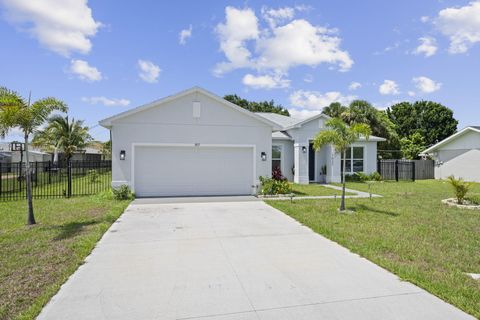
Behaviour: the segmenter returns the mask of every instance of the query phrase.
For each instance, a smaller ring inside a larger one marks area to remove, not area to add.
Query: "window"
[[[278,167],[279,168],[281,169],[281,160],[282,146],[280,145],[273,145],[272,148],[272,170]]]
[[[346,152],[346,159],[345,163],[346,171],[344,172],[348,173],[363,172],[364,170],[364,147],[350,147]],[[343,155],[342,153],[341,159],[341,163],[342,173],[343,171]]]

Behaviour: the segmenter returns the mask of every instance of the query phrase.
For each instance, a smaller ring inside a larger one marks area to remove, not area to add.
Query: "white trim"
[[[131,188],[132,192],[135,192],[135,147],[175,147],[200,148],[204,147],[217,148],[252,148],[253,159],[253,167],[252,190],[252,195],[256,194],[256,185],[258,185],[258,181],[256,175],[256,145],[250,144],[210,144],[188,143],[132,143],[131,168]]]
[[[280,168],[283,176],[284,172],[284,145],[282,144],[276,144],[272,143],[272,150],[273,152],[273,147],[276,146],[280,147],[280,152],[281,154],[280,159],[274,159],[273,157],[273,153],[272,151],[271,160],[273,164],[273,160],[280,160],[281,162]],[[273,165],[272,167],[272,173],[273,171]]]
[[[286,126],[284,130],[288,130],[296,128],[299,128],[306,123],[307,123],[316,119],[318,119],[322,117],[328,120],[332,118],[323,113],[319,113],[319,114],[313,116],[309,118],[303,120],[292,125],[288,126]]]
[[[428,154],[430,152],[435,150],[439,147],[462,135],[467,131],[470,130],[480,133],[480,130],[472,127],[465,127],[465,128],[458,132],[448,137],[432,146],[420,153],[420,155]]]
[[[345,172],[347,174],[354,174],[358,172],[364,173],[365,172],[366,162],[366,146],[362,145],[356,145],[354,144],[350,146],[350,150],[351,156],[350,158],[346,158],[347,162],[349,159],[350,163],[351,161],[350,170]],[[353,161],[356,160],[362,160],[363,162],[363,170],[361,171],[353,171]],[[357,158],[353,158],[353,148],[362,148],[363,150],[363,158],[361,159]],[[342,157],[344,155],[340,154],[340,158],[341,164],[343,164]]]
[[[253,118],[271,127],[273,131],[277,131],[282,129],[278,124],[272,121],[260,116],[226,100],[221,97],[214,94],[202,88],[198,87],[194,87],[175,94],[129,110],[99,121],[100,125],[106,128],[111,128],[113,124],[111,122],[149,109],[185,96],[189,94],[196,93],[200,93],[216,101],[237,111]]]

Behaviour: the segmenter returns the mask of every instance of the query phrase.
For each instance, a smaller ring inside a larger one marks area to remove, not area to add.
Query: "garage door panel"
[[[165,196],[198,195],[218,195],[251,194],[253,178],[253,148],[235,147],[163,147],[153,146],[151,147],[136,147],[135,154],[135,190],[138,196]]]

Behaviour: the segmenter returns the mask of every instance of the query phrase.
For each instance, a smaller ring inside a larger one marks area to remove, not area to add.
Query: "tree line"
[[[384,110],[379,110],[367,101],[363,100],[354,100],[348,106],[335,102],[323,108],[322,112],[333,118],[341,118],[347,125],[360,124],[368,124],[372,130],[372,135],[386,138],[386,142],[378,142],[378,155],[385,159],[401,158],[412,159],[418,159],[420,152],[453,134],[457,131],[458,121],[454,118],[452,110],[442,104],[431,101],[400,102],[393,105]],[[277,105],[273,100],[258,102],[249,101],[234,94],[225,96],[225,99],[253,112],[271,112],[289,116],[288,110],[281,105]]]

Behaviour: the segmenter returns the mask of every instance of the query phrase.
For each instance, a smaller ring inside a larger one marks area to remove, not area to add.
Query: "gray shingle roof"
[[[288,127],[293,125],[301,121],[302,120],[274,113],[268,113],[258,112],[256,114],[266,119],[276,123],[282,127]]]
[[[480,126],[469,126],[475,129],[480,130]]]

